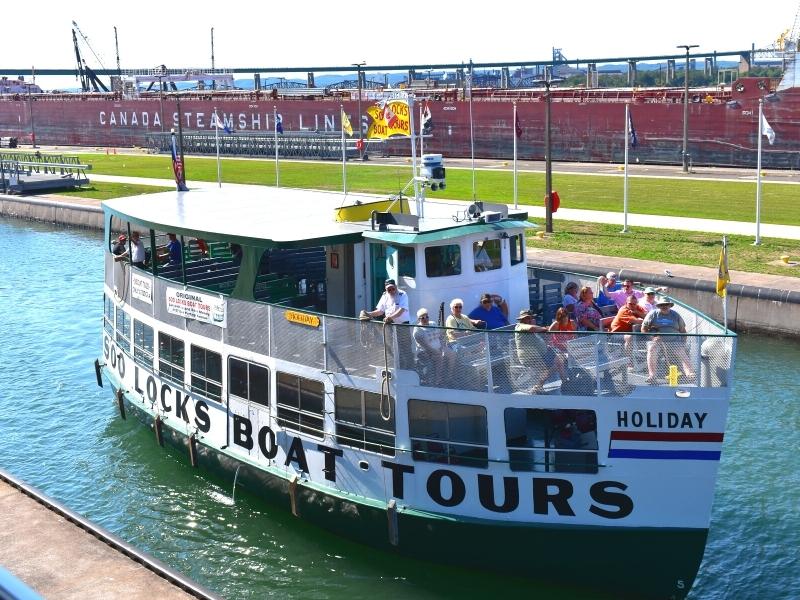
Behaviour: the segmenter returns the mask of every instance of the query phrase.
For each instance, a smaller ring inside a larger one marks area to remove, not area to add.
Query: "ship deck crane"
[[[75,21],[72,21],[73,28],[72,31],[73,42],[78,68],[78,74],[81,85],[82,91],[87,92],[94,90],[96,92],[102,91],[109,92],[108,88],[98,77],[82,57],[80,51],[76,31],[81,37],[86,45],[95,57],[103,70],[106,68],[97,54],[90,45],[88,40],[82,32]]]

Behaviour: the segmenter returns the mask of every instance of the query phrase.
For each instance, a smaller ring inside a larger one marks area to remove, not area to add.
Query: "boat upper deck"
[[[393,230],[391,234],[373,230],[369,221],[337,221],[337,211],[349,207],[372,204],[385,199],[381,196],[258,186],[228,186],[220,189],[205,189],[186,192],[167,192],[109,200],[103,203],[106,212],[144,228],[173,232],[177,234],[220,238],[228,241],[251,245],[286,246],[358,242],[364,237],[380,238],[385,235],[392,235],[395,242],[410,243],[423,241],[416,235],[454,229],[456,236],[461,227],[482,225],[484,229],[503,229],[509,226],[526,227],[527,212],[510,216],[511,222],[481,223],[467,217],[467,204],[456,202],[425,202],[424,217],[415,224],[416,229]],[[392,211],[398,214],[401,202],[398,198]],[[408,210],[408,197],[403,197],[402,205]]]

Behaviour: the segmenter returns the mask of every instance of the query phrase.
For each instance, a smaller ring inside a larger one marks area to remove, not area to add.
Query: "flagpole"
[[[761,245],[760,234],[760,221],[761,199],[761,167],[762,149],[763,121],[763,99],[759,99],[758,133],[757,152],[757,178],[756,201],[756,236],[753,245]]]
[[[516,129],[517,119],[517,103],[513,102],[513,121],[512,125],[513,147],[513,189],[514,209],[518,209],[518,182],[517,159],[517,133]]]
[[[213,110],[214,112],[215,134],[216,157],[217,165],[217,175],[218,185],[221,189],[221,166],[220,162],[219,139],[219,121],[216,106]]]
[[[424,153],[423,129],[423,107],[420,103],[419,110],[419,126],[420,148],[420,158]]]
[[[628,224],[628,175],[629,153],[630,123],[630,116],[629,112],[630,108],[629,103],[625,103],[625,119],[624,134],[625,138],[624,159],[624,177],[623,210],[624,216],[622,233],[629,233]]]
[[[725,294],[723,298],[723,318],[724,322],[725,334],[729,333],[728,332],[728,320],[727,313],[728,303],[727,288]],[[725,258],[725,267],[727,273],[727,237],[723,235],[723,255]]]
[[[474,140],[473,115],[472,96],[472,88],[473,66],[472,60],[470,60],[467,84],[469,100],[469,111],[470,133],[471,157],[472,185],[472,197],[473,201],[476,200],[475,169]]]
[[[415,124],[413,120],[414,113],[413,109],[414,97],[413,93],[409,93],[407,97],[409,120],[409,129],[411,136],[412,172],[415,201],[417,209],[417,214],[420,218],[424,216],[420,193],[416,153]]]
[[[343,192],[345,195],[347,192],[346,164],[346,147],[345,142],[344,119],[344,115],[343,104],[340,104],[341,135],[342,161],[342,170]]]
[[[275,163],[276,183],[276,187],[280,187],[279,180],[279,163],[278,140],[278,130],[277,113],[277,109],[275,105],[273,108],[274,132],[275,154]]]

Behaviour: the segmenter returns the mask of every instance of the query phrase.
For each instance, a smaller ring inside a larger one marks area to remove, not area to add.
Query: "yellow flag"
[[[726,297],[726,289],[730,279],[728,268],[727,253],[727,245],[726,240],[723,240],[723,246],[720,255],[718,270],[718,275],[716,285],[716,293],[721,297]]]
[[[402,100],[387,101],[367,108],[367,114],[373,119],[368,128],[367,138],[376,138],[383,139],[394,136],[410,136],[410,123],[408,103]]]
[[[353,135],[353,129],[349,119],[346,113],[342,109],[341,114],[342,128],[347,135]]]

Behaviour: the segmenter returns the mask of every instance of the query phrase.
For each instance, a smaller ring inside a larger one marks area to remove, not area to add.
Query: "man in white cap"
[[[657,290],[652,287],[646,287],[644,291],[644,296],[639,299],[639,305],[648,313],[656,309],[656,296]]]
[[[410,320],[408,297],[406,293],[398,288],[394,279],[389,278],[385,282],[385,291],[377,303],[375,311],[364,311],[365,314],[372,318],[383,316],[385,322],[389,323],[408,324]]]
[[[409,315],[409,304],[407,294],[398,288],[394,279],[385,279],[385,291],[377,303],[375,311],[361,311],[360,318],[368,318],[383,317],[384,323],[391,324],[408,325],[410,320]],[[413,353],[411,331],[409,327],[400,327],[396,330],[400,369],[413,369]]]
[[[618,277],[617,273],[613,271],[609,271],[606,275],[606,282],[605,289],[608,291],[615,291],[620,290],[621,286],[617,279]]]

